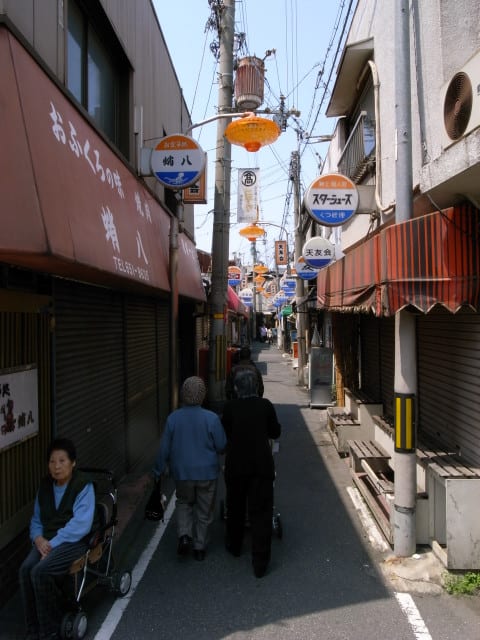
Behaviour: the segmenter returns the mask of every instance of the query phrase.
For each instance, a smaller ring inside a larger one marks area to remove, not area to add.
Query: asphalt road
[[[274,402],[283,428],[276,464],[275,501],[283,526],[283,539],[274,538],[270,570],[263,579],[255,578],[252,571],[248,543],[240,559],[227,555],[223,545],[223,523],[219,510],[212,531],[212,539],[204,563],[190,558],[179,560],[176,554],[176,535],[173,517],[165,525],[142,521],[123,561],[133,569],[134,586],[127,598],[116,600],[99,587],[85,598],[84,605],[89,617],[88,640],[142,640],[149,637],[167,640],[295,640],[364,640],[388,638],[399,640],[480,640],[480,600],[476,597],[452,597],[437,589],[425,589],[420,594],[412,582],[411,593],[398,593],[398,586],[386,578],[381,566],[388,554],[374,547],[351,499],[352,483],[346,462],[338,456],[326,430],[325,410],[309,409],[309,392],[299,386],[290,361],[275,348],[257,346],[258,359],[265,381],[266,395]],[[218,501],[223,497],[223,483],[220,479]],[[22,637],[0,632],[0,638]]]

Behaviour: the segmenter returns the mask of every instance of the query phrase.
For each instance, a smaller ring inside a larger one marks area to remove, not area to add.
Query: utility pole
[[[405,311],[400,311],[395,314],[395,362],[394,385],[395,406],[394,417],[395,444],[394,465],[395,480],[394,485],[394,519],[393,526],[394,551],[397,556],[404,557],[410,556],[416,551],[416,429],[415,422],[417,382],[416,341],[416,331],[415,316]],[[397,153],[396,170],[396,224],[410,219],[413,213],[412,184],[411,107],[410,45],[410,23],[409,0],[399,0],[395,5],[396,9],[395,22],[396,78],[395,89]]]
[[[226,118],[219,118],[217,125],[215,184],[213,222],[211,291],[209,304],[210,320],[208,371],[208,398],[212,410],[220,410],[223,402],[224,394],[224,383],[226,375],[226,356],[225,311],[228,276],[230,204],[231,162],[231,146],[224,134],[228,123]],[[233,87],[233,59],[235,0],[225,0],[216,4],[219,17],[219,74],[218,111],[220,115],[230,113],[232,109]]]
[[[302,233],[301,215],[300,186],[300,157],[298,151],[292,152],[290,168],[290,177],[293,182],[294,188],[294,211],[295,233],[295,263],[302,255],[304,240]],[[305,385],[304,367],[306,363],[305,314],[299,311],[297,305],[297,330],[298,352],[298,367],[297,371],[298,383],[301,387]],[[301,278],[297,276],[296,283],[296,297],[297,301],[304,297],[304,282]]]

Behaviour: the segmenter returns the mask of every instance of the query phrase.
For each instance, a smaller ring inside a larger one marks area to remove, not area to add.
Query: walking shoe
[[[205,550],[203,549],[195,549],[194,552],[194,556],[195,560],[199,561],[203,561],[205,558]]]
[[[225,545],[226,550],[232,555],[235,557],[240,557],[241,553],[241,549],[234,546],[230,543],[227,542]]]
[[[179,538],[177,549],[177,554],[181,556],[183,556],[188,555],[190,551],[190,547],[192,540],[188,535],[184,535]]]
[[[267,569],[267,565],[263,564],[253,564],[253,569],[255,577],[260,578],[262,578],[266,573]]]

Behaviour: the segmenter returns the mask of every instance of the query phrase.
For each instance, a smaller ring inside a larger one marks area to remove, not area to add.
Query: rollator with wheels
[[[80,470],[90,474],[95,485],[96,505],[99,526],[90,533],[87,551],[70,566],[69,575],[62,578],[62,588],[66,597],[66,612],[62,618],[60,634],[63,639],[81,640],[86,634],[88,623],[87,615],[82,606],[82,598],[96,586],[103,585],[119,597],[123,597],[129,592],[132,580],[130,570],[118,571],[115,567],[113,547],[117,522],[117,489],[113,473],[110,470],[84,467]]]

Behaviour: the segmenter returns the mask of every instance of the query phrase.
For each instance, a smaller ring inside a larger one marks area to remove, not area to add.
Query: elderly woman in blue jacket
[[[217,414],[201,406],[205,398],[206,390],[203,380],[195,375],[184,380],[181,390],[182,407],[173,411],[168,417],[153,472],[157,480],[163,474],[168,464],[176,485],[176,512],[178,539],[177,554],[181,556],[188,555],[192,546],[195,560],[204,561],[208,540],[208,529],[213,520],[218,477],[220,469],[219,454],[223,453],[226,445],[226,438],[224,430]]]
[[[76,470],[76,449],[69,439],[56,439],[50,444],[47,454],[49,474],[41,481],[34,505],[34,510],[30,526],[30,536],[32,543],[32,548],[19,570],[20,589],[23,602],[27,631],[27,639],[54,640],[60,637],[58,633],[62,614],[59,598],[60,594],[54,577],[67,574],[71,564],[86,551],[88,544],[88,535],[93,528],[95,509],[95,496],[94,487],[88,476]]]

